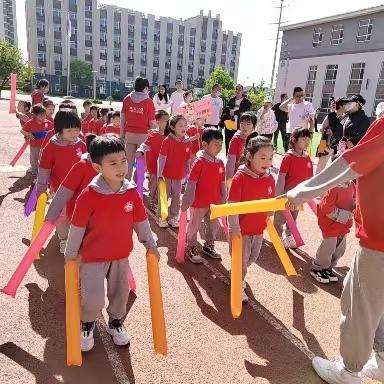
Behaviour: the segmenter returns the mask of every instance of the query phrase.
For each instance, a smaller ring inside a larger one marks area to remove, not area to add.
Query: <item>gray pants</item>
[[[105,289],[104,280],[107,279],[107,295],[109,303],[107,310],[110,320],[123,318],[126,314],[126,306],[129,294],[129,288],[127,274],[129,263],[127,258],[110,262],[85,263],[80,265],[80,280],[81,302],[81,322],[93,322],[104,307],[105,303]]]
[[[138,148],[146,139],[148,135],[144,134],[126,133],[125,138],[125,144],[126,154],[128,165],[128,171],[126,177],[129,180],[131,180],[133,171],[133,165],[135,158],[135,154]]]
[[[148,186],[149,192],[149,196],[152,203],[158,204],[158,190],[157,192],[158,186],[158,179],[157,175],[153,174],[149,174]]]
[[[169,219],[173,218],[177,218],[178,220],[180,208],[180,198],[181,192],[182,180],[179,180],[165,179],[166,183],[167,195],[171,200],[171,203],[169,207],[169,211],[168,217]]]
[[[287,225],[286,226],[286,221],[284,216],[282,212],[278,211],[274,213],[274,219],[273,223],[276,229],[279,236],[282,236],[284,230],[285,237],[286,236],[290,236],[291,232]],[[290,211],[295,222],[297,221],[297,219],[299,211]]]
[[[344,255],[346,248],[346,236],[340,236],[338,237],[333,237],[323,238],[323,239],[317,251],[315,260],[313,262],[313,269],[316,270],[330,269],[336,266],[339,259]]]
[[[187,226],[187,247],[197,246],[198,244],[197,235],[201,222],[204,221],[205,227],[205,245],[213,245],[216,238],[216,235],[220,227],[219,223],[217,219],[210,220],[210,208],[196,208],[190,207],[190,220]]]
[[[384,352],[384,252],[376,251],[359,246],[352,263],[351,268],[344,282],[344,287],[341,298],[340,345],[340,351],[345,367],[352,372],[359,372],[368,360],[371,354],[373,348],[378,352]]]
[[[30,152],[30,157],[31,173],[33,178],[36,178],[38,173],[38,166],[40,154],[41,147],[35,147],[29,146]]]
[[[263,235],[252,235],[254,236],[242,235],[243,245],[243,261],[242,270],[243,274],[242,277],[244,281],[247,272],[248,267],[258,259],[262,245],[263,241]]]

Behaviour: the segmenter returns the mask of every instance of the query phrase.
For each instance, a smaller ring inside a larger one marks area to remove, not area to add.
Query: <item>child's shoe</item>
[[[93,335],[95,327],[95,322],[84,322],[83,324],[82,322],[81,337],[81,351],[86,352],[91,350],[94,346],[94,337]]]
[[[65,252],[66,244],[67,244],[67,240],[60,240],[60,244],[59,246],[61,255],[62,254],[66,253]]]
[[[173,228],[179,228],[179,222],[177,218],[170,218],[168,221],[169,225]]]
[[[362,370],[362,374],[365,376],[378,381],[382,383],[384,382],[384,361],[380,356],[378,353],[375,353],[368,361],[365,365]]]
[[[296,243],[292,235],[290,235],[284,238],[283,239],[283,244],[286,249],[295,249],[297,248]]]
[[[158,226],[161,228],[167,228],[168,226],[168,222],[165,220],[160,219],[162,218],[158,218],[157,221]]]
[[[330,282],[338,282],[338,277],[334,272],[332,268],[325,270],[325,272],[327,275]]]
[[[310,272],[310,274],[314,279],[323,284],[328,284],[330,281],[329,276],[327,272],[327,270],[318,270],[312,269]]]
[[[220,259],[221,261],[221,255],[215,251],[214,246],[213,244],[207,244],[203,246],[202,253],[214,259]]]
[[[192,246],[187,250],[186,255],[187,257],[191,262],[196,264],[204,262],[200,254],[199,250],[197,246]]]
[[[155,213],[157,212],[157,208],[158,208],[156,203],[153,201],[151,201],[150,206],[150,210]]]
[[[125,328],[121,323],[122,322],[118,319],[113,319],[115,320],[110,321],[107,328],[107,331],[112,337],[114,344],[118,346],[124,346],[129,344],[130,340],[127,332]]]

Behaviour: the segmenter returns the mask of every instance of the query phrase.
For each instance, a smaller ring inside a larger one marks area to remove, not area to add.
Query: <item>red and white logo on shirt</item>
[[[309,169],[312,167],[312,163],[310,162],[309,163],[308,161],[307,166]]]
[[[138,107],[130,106],[129,108],[129,112],[133,113],[142,114],[143,114],[144,110],[144,108],[142,107]]]
[[[187,153],[191,150],[190,149],[189,147],[186,147],[186,151]]]
[[[127,202],[125,206],[124,207],[124,211],[128,213],[133,211],[133,203],[131,202]]]
[[[47,128],[48,128],[48,123],[45,123],[44,127]]]

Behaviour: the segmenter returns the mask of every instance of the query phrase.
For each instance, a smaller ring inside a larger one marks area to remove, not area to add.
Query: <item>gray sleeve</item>
[[[275,195],[278,196],[284,194],[285,188],[285,184],[286,174],[281,172],[279,172],[278,177],[276,182],[275,191]]]
[[[196,186],[196,181],[194,181],[188,180],[187,186],[184,194],[182,198],[182,204],[183,208],[189,208],[192,204],[195,198]]]
[[[302,204],[319,196],[321,196],[330,189],[342,183],[358,178],[360,175],[351,168],[346,160],[341,156],[321,172],[310,179],[308,179],[291,190],[287,192],[287,196],[290,202],[298,205]]]
[[[134,229],[137,235],[139,241],[144,245],[146,249],[152,248],[156,248],[157,246],[156,241],[153,236],[153,235],[148,219],[145,220],[140,222],[138,222],[134,223]]]
[[[226,167],[225,166],[226,172],[226,178],[229,179],[233,177],[235,173],[236,161],[236,156],[232,154],[229,154],[227,158]]]
[[[335,210],[328,215],[327,216],[332,220],[342,224],[346,224],[348,221],[352,219],[353,215],[354,214],[350,211],[342,209],[336,208]]]
[[[167,157],[163,155],[159,155],[158,160],[158,176],[157,174],[158,178],[159,178],[163,176],[163,172],[165,165]]]
[[[123,113],[121,113],[120,118],[120,135],[121,139],[123,139],[124,141],[125,135],[125,114]]]
[[[36,187],[37,196],[38,196],[42,193],[46,192],[47,188],[48,188],[48,184],[51,172],[51,170],[50,169],[40,168],[39,166],[38,173]]]
[[[156,120],[151,120],[149,123],[149,125],[150,129],[154,129],[158,127]]]
[[[60,215],[63,209],[67,203],[72,197],[74,193],[73,191],[63,186],[60,186],[53,199],[52,200],[51,204],[49,206],[46,216],[46,220],[50,221],[50,222],[54,223]]]
[[[226,203],[227,197],[227,190],[226,183],[224,182],[222,182],[220,187],[221,191],[221,202],[222,204]]]
[[[67,242],[65,251],[64,255],[67,260],[75,259],[78,255],[80,247],[82,243],[86,228],[84,227],[78,227],[74,225],[71,224],[70,227]]]
[[[241,232],[241,230],[239,222],[239,215],[231,215],[229,216],[228,217],[228,223],[229,233],[236,233]],[[233,201],[228,201],[228,203],[233,203]]]
[[[138,147],[139,148],[135,151],[138,152],[142,152],[144,154],[150,150],[150,148],[147,144],[143,143]]]

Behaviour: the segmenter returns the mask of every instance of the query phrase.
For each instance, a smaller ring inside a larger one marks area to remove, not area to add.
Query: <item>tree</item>
[[[251,110],[253,111],[257,111],[263,104],[266,95],[265,90],[261,87],[256,87],[256,92],[253,87],[247,94],[247,98],[250,100],[251,104]]]
[[[9,82],[12,73],[16,73],[18,76],[18,81],[24,82],[32,80],[33,71],[33,67],[29,62],[25,61],[21,52],[19,49],[10,43],[4,40],[0,40],[0,91],[6,87]]]
[[[221,85],[222,89],[221,96],[225,104],[232,96],[233,98],[234,83],[233,79],[228,72],[221,67],[216,67],[209,77],[205,82],[204,89],[204,94],[211,94],[212,86],[217,83]]]
[[[91,87],[92,85],[93,79],[93,75],[92,70],[89,65],[85,62],[80,60],[72,60],[71,63],[70,70],[71,84],[75,84],[76,85],[80,88],[81,87]]]

